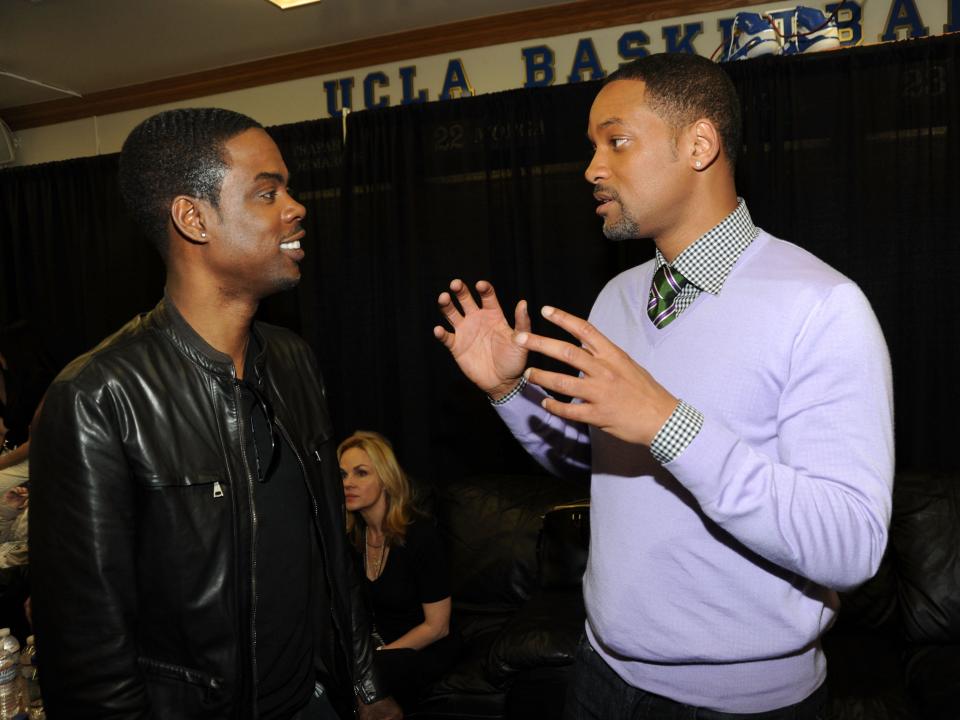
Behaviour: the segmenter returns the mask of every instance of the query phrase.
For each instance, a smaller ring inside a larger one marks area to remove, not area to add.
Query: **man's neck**
[[[196,290],[168,277],[166,292],[186,322],[213,348],[231,357],[238,377],[243,379],[246,351],[248,346],[252,321],[257,309],[257,302],[239,298],[225,298],[214,292]]]
[[[656,246],[667,262],[671,263],[688,247],[721,222],[738,207],[738,199],[734,185],[730,182],[724,182],[712,187],[706,186],[706,191],[701,190],[686,206],[681,222],[669,232],[654,239]]]

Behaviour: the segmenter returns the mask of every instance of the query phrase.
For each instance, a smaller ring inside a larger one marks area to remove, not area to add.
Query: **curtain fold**
[[[336,254],[342,232],[342,186],[343,144],[342,125],[339,119],[331,118],[268,128],[269,132],[279,147],[290,172],[289,186],[293,195],[305,206],[307,213],[303,225],[306,234],[301,243],[306,255],[301,263],[301,281],[295,291],[277,294],[264,301],[258,314],[261,319],[291,328],[300,333],[315,349],[320,367],[327,374],[339,371],[340,356],[339,345],[329,340],[339,336],[341,319],[338,310],[342,293],[340,282],[341,264]],[[336,378],[327,377],[328,383]]]
[[[893,362],[898,466],[903,468],[958,467],[951,440],[954,413],[960,402],[960,388],[952,369],[960,365],[960,320],[953,280],[960,269],[957,214],[960,195],[955,169],[960,158],[960,62],[960,43],[955,35],[937,38],[804,56],[791,60],[769,58],[728,66],[744,105],[745,152],[738,170],[738,187],[749,202],[755,221],[767,230],[810,250],[857,282],[868,296],[883,327]]]
[[[525,296],[534,309],[548,302],[585,315],[602,284],[616,270],[618,250],[600,237],[589,187],[581,175],[590,151],[585,139],[586,115],[596,87],[572,86],[539,91],[520,91],[350,115],[346,153],[344,250],[341,254],[352,320],[341,338],[353,356],[337,390],[350,393],[336,409],[346,431],[361,427],[386,428],[417,468],[460,468],[467,462],[473,473],[507,468],[536,469],[495,419],[484,398],[459,373],[445,349],[432,338],[432,326],[442,323],[435,300],[455,277],[471,284],[482,278],[491,281],[511,318],[516,301]],[[534,321],[539,331],[553,333],[536,316]]]
[[[482,397],[459,373],[430,330],[441,321],[434,302],[452,278],[491,280],[509,317],[520,297],[529,300],[536,331],[556,335],[538,311],[546,303],[586,316],[598,291],[613,275],[653,255],[649,241],[614,243],[604,239],[584,172],[592,152],[585,136],[589,107],[600,84],[591,82],[360,112],[340,118],[270,128],[291,170],[291,185],[307,209],[303,280],[297,290],[266,300],[259,315],[300,332],[314,348],[327,381],[338,439],[358,428],[379,430],[393,439],[404,462],[419,477],[441,482],[468,473],[535,470]],[[960,400],[957,301],[951,282],[960,268],[955,215],[960,196],[953,168],[960,159],[960,85],[957,78],[960,36],[943,37],[787,58],[766,58],[725,65],[739,91],[744,113],[744,146],[737,169],[738,187],[760,226],[815,253],[860,284],[876,310],[890,347],[895,379],[898,466],[903,470],[956,469],[951,419]],[[127,219],[115,185],[115,155],[0,171],[0,326],[25,321],[40,331],[62,359],[85,351],[136,313],[151,308],[162,290],[163,265]]]
[[[0,257],[3,285],[0,295],[0,325],[25,324],[39,337],[60,365],[97,343],[141,310],[152,306],[162,291],[163,275],[160,258],[130,223],[117,187],[117,154],[11,169],[0,172]]]

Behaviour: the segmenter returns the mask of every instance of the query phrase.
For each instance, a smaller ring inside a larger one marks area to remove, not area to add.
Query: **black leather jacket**
[[[255,638],[253,616],[256,600],[254,572],[256,526],[251,467],[241,445],[240,392],[231,360],[198,337],[166,298],[151,312],[135,319],[92,351],[71,363],[52,384],[32,443],[30,549],[34,617],[45,704],[49,718],[164,718],[243,719],[256,717]],[[262,349],[245,378],[257,378],[275,413],[277,425],[299,459],[312,501],[322,558],[312,581],[317,676],[325,685],[369,702],[379,697],[359,580],[352,564],[344,530],[343,492],[322,382],[307,344],[286,330],[256,322],[253,328]]]

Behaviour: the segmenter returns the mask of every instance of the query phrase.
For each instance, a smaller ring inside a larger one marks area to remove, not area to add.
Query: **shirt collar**
[[[754,224],[743,199],[738,197],[737,207],[719,223],[686,248],[670,265],[677,270],[691,283],[700,289],[715,295],[720,292],[731,270],[742,253],[759,233],[759,229]],[[657,248],[656,253],[656,269],[668,263]]]

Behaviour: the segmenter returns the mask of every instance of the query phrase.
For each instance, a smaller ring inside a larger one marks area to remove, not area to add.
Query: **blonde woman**
[[[339,444],[338,455],[343,481],[347,514],[347,528],[365,574],[377,647],[376,660],[387,686],[402,704],[415,701],[421,690],[450,666],[456,656],[457,644],[450,632],[451,604],[448,569],[442,543],[432,522],[412,507],[410,482],[398,463],[390,442],[377,432],[358,431]]]

